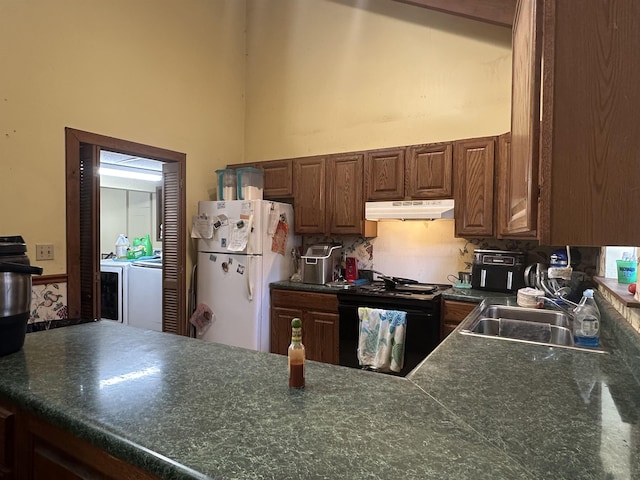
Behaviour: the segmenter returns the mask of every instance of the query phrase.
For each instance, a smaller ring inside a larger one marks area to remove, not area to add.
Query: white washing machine
[[[100,261],[101,279],[101,319],[114,321],[125,324],[128,324],[128,273],[132,262],[120,261],[112,259],[106,259]]]
[[[162,331],[162,258],[157,259],[134,261],[129,269],[128,276],[128,325],[136,327],[151,330]]]

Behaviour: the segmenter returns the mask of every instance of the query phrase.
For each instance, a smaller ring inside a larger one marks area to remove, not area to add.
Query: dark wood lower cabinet
[[[15,435],[15,412],[0,403],[0,480],[11,480],[15,478],[14,474],[15,462],[15,451],[14,447],[15,443],[14,439]]]
[[[296,317],[302,320],[303,342],[307,359],[334,364],[339,364],[339,319],[337,295],[330,294],[289,290],[271,289],[271,352],[286,355],[291,338],[291,320]]]
[[[157,480],[157,477],[119,459],[81,439],[35,416],[7,403],[0,403],[0,480],[51,480],[106,479]]]
[[[442,300],[441,313],[441,340],[443,340],[458,326],[460,322],[466,318],[469,314],[477,305],[477,303],[468,302],[453,300],[447,300],[443,298]]]

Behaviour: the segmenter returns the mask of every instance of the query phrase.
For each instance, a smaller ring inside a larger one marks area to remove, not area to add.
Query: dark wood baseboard
[[[67,274],[59,274],[57,275],[48,275],[38,276],[36,275],[32,276],[32,285],[40,285],[58,283],[67,283]]]

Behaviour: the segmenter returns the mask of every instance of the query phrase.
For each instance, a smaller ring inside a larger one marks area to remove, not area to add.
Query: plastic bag
[[[196,327],[196,332],[198,336],[202,336],[208,329],[211,325],[214,320],[214,315],[210,307],[204,303],[200,303],[195,310],[190,318],[190,323]]]
[[[139,258],[143,256],[153,256],[153,249],[150,238],[149,233],[146,236],[134,238],[132,246],[129,249],[127,256],[128,259],[135,259]]]
[[[127,259],[132,260],[138,259],[144,256],[145,256],[145,250],[144,245],[134,245],[127,250]]]

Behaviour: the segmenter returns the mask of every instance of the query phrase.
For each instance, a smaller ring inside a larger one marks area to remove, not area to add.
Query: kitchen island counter
[[[483,479],[586,478],[631,478],[639,472],[640,444],[637,417],[640,387],[617,354],[601,355],[452,335],[407,379],[308,361],[306,389],[292,392],[287,386],[287,357],[240,349],[101,321],[28,334],[22,351],[0,358],[0,398],[52,423],[122,459],[163,478],[276,479],[324,478]],[[588,370],[576,379],[579,368]]]

